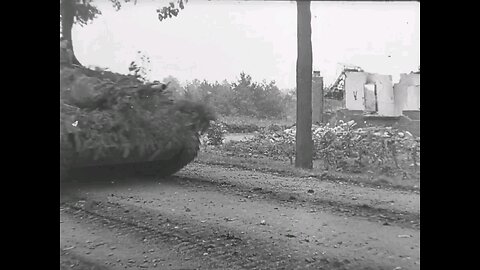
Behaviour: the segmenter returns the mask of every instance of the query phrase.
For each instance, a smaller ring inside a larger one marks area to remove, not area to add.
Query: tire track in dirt
[[[291,171],[291,169],[271,168],[267,166],[262,166],[260,162],[258,166],[250,164],[224,162],[220,161],[204,160],[200,158],[193,161],[190,165],[199,165],[217,167],[225,169],[232,169],[252,171],[283,177],[302,178],[310,178],[332,182],[348,182],[348,184],[362,187],[381,188],[387,190],[404,191],[409,192],[420,193],[420,183],[418,178],[418,185],[412,186],[400,184],[399,180],[392,179],[393,183],[378,181],[374,181],[372,178],[369,180],[364,179],[369,176],[346,173],[340,174],[325,172],[321,174],[317,172],[312,173],[301,169],[297,171]],[[225,158],[229,158],[228,154]],[[219,155],[223,155],[220,152]]]
[[[64,250],[60,247],[60,270],[75,269],[79,269],[102,270],[109,270],[109,268],[94,262],[92,262],[86,258],[82,256],[73,253],[68,250]]]
[[[420,214],[403,211],[397,211],[389,209],[379,208],[370,205],[366,203],[360,204],[352,204],[348,202],[337,200],[333,200],[315,197],[311,196],[309,193],[274,191],[268,188],[255,187],[239,184],[231,184],[227,182],[221,182],[217,185],[209,180],[194,178],[184,178],[178,178],[178,183],[201,183],[212,187],[223,193],[242,196],[248,199],[253,198],[260,200],[275,201],[279,203],[296,207],[309,208],[311,212],[323,211],[327,211],[341,216],[363,218],[370,221],[380,223],[386,226],[400,226],[405,228],[420,229]]]
[[[76,204],[65,204],[66,213],[73,216],[77,219],[82,219],[92,225],[99,224],[122,234],[127,234],[137,242],[136,246],[143,245],[147,242],[151,244],[167,245],[178,253],[191,258],[202,258],[202,264],[201,269],[391,269],[388,265],[373,264],[367,260],[357,262],[346,259],[340,260],[327,256],[306,255],[307,252],[301,254],[290,249],[291,244],[276,240],[271,242],[252,238],[248,235],[230,231],[220,227],[215,227],[215,231],[205,230],[201,224],[190,221],[175,220],[171,217],[162,216],[155,220],[149,212],[144,209],[112,203],[108,203],[104,206],[108,207],[109,211],[105,211],[101,202],[95,202],[95,207],[84,208],[84,206]],[[134,266],[136,260],[129,259],[130,264],[120,264],[120,268],[137,269],[138,265]],[[151,268],[152,265],[144,264],[142,268]],[[125,210],[133,214],[125,216]]]
[[[149,223],[150,228],[160,228],[156,219],[161,216],[177,231],[182,228],[186,230],[187,235],[175,236],[186,240],[190,233],[208,244],[206,250],[204,245],[197,246],[187,241],[183,241],[183,249],[196,251],[194,257],[201,256],[207,251],[209,241],[220,235],[221,242],[231,239],[241,239],[239,249],[229,252],[207,256],[219,260],[235,258],[239,256],[243,258],[253,257],[252,261],[243,261],[233,265],[248,269],[255,266],[259,269],[271,269],[273,264],[275,269],[292,269],[298,265],[300,269],[319,269],[322,265],[328,269],[393,269],[399,265],[407,269],[419,269],[419,235],[418,231],[391,226],[382,226],[378,224],[353,218],[340,217],[326,212],[310,212],[308,208],[289,204],[282,205],[276,200],[264,201],[254,197],[247,199],[242,196],[220,192],[209,184],[181,180],[178,182],[120,184],[90,187],[84,187],[82,196],[93,202],[109,203],[108,207],[97,210],[97,214],[108,217],[130,218],[132,222],[140,221]],[[260,243],[259,256],[247,252]],[[397,235],[406,234],[412,236],[407,239],[397,239]],[[266,224],[260,225],[260,219],[266,219]],[[288,261],[276,261],[286,257]],[[221,268],[203,268],[207,269],[223,269]],[[117,209],[115,214],[111,209]]]
[[[268,174],[236,169],[226,169],[220,170],[214,167],[195,164],[188,166],[178,174],[177,182],[188,185],[200,183],[214,187],[220,191],[235,194],[240,194],[248,198],[254,196],[258,199],[268,199],[290,204],[299,207],[307,207],[315,211],[329,211],[338,215],[362,217],[385,225],[393,225],[416,229],[420,228],[419,194],[404,191],[376,189],[368,187],[362,187],[313,179],[273,176]]]
[[[115,218],[111,219],[90,213],[82,202],[76,201],[70,206],[62,203],[60,214],[61,224],[60,228],[61,234],[60,240],[61,250],[61,266],[67,269],[198,269],[204,264],[195,258],[185,259],[165,245],[158,245],[144,240],[150,235],[139,227],[122,222]]]

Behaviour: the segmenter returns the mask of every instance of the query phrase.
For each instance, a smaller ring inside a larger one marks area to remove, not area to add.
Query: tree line
[[[217,81],[211,82],[205,80],[201,81],[197,79],[188,82],[182,87],[179,80],[172,76],[167,77],[163,79],[163,83],[169,83],[169,91],[173,99],[186,99],[200,102],[214,108],[217,114],[224,116],[241,116],[252,117],[260,119],[282,119],[293,113],[291,108],[295,108],[296,98],[294,90],[285,93],[280,90],[274,81],[269,81],[255,82],[250,75],[242,72],[239,77],[235,82],[229,82],[225,80],[221,83]]]

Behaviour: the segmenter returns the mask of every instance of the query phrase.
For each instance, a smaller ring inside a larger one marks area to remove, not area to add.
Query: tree
[[[284,114],[286,118],[289,122],[295,120],[296,116],[296,105],[297,101],[296,96],[296,91],[294,88],[293,90],[289,90],[285,93],[284,93],[282,101],[282,107],[285,109]]]
[[[198,101],[196,102],[201,101],[201,96],[199,92],[199,88],[200,88],[202,82],[198,79],[194,79],[190,82],[187,82],[186,86],[184,88],[183,94],[183,98],[185,98],[189,100]]]
[[[259,118],[278,118],[283,117],[285,112],[285,108],[282,103],[283,99],[281,92],[276,85],[274,80],[268,83],[264,80],[258,89],[254,93],[254,98],[253,102],[256,109],[258,119]]]
[[[72,53],[72,64],[81,65],[81,64],[76,57],[74,52],[72,38],[72,28],[75,22],[82,26],[83,26],[94,19],[99,15],[101,15],[101,11],[96,8],[92,3],[92,0],[60,0],[60,28],[61,38],[67,42],[67,47]],[[171,0],[168,5],[156,10],[159,21],[177,16],[179,12],[179,8],[184,10],[184,3],[188,3],[188,0]],[[110,0],[117,11],[121,9],[123,3],[119,0]],[[136,4],[138,0],[122,0],[126,3],[132,2]]]
[[[313,158],[312,123],[312,67],[313,63],[311,35],[311,20],[310,1],[297,1],[297,55],[296,78],[297,100],[296,154],[295,165],[297,167],[309,169],[313,168]]]
[[[172,99],[177,100],[183,98],[184,94],[184,90],[179,80],[175,77],[171,75],[168,76],[162,79],[162,83],[167,84],[168,84],[168,90],[166,91],[170,96]]]
[[[256,114],[254,106],[252,106],[254,103],[254,94],[257,89],[257,84],[253,81],[251,76],[246,74],[242,72],[239,79],[234,83],[232,85],[232,99],[233,105],[236,110],[235,113],[240,115],[253,117],[257,115]]]
[[[80,3],[75,0],[60,0],[60,26],[61,38],[66,41],[66,46],[71,52],[72,63],[75,64],[80,65],[80,63],[74,54],[72,38],[72,31],[73,24],[77,21],[80,25],[84,25],[89,21],[94,19],[98,15],[102,13],[95,7],[91,5],[89,1],[83,1]]]
[[[226,79],[221,83],[216,82],[213,86],[213,91],[212,98],[213,100],[211,105],[215,108],[218,113],[222,115],[231,115],[233,112],[233,103],[234,105],[232,94],[232,86]]]

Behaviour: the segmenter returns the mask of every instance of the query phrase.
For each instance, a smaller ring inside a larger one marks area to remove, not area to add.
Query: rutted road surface
[[[60,210],[60,259],[61,269],[394,269],[420,269],[419,193],[407,191],[378,189],[318,179],[285,177],[251,171],[192,163],[174,176],[162,180],[144,179],[121,181],[112,178],[102,182],[84,182],[62,187]]]

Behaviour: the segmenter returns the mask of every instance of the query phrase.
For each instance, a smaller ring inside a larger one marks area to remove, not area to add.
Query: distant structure
[[[323,94],[323,77],[321,77],[320,71],[315,71],[313,72],[312,81],[312,123],[314,124],[318,124],[323,122],[324,101]]]
[[[333,120],[343,119],[345,120],[356,119],[360,126],[367,122],[381,122],[387,125],[398,125],[402,122],[408,126],[415,125],[406,129],[413,129],[414,132],[419,134],[420,108],[420,72],[418,71],[400,75],[399,83],[393,84],[391,75],[384,75],[366,72],[362,68],[354,66],[344,66],[343,70],[336,80],[327,90],[325,94],[325,99],[341,101],[341,107],[329,115],[334,115]]]
[[[329,88],[325,96],[327,98],[342,101],[343,108],[361,114],[382,117],[395,117],[403,115],[412,116],[419,119],[420,103],[420,73],[419,71],[408,74],[401,74],[399,83],[392,84],[392,76],[365,72],[360,67],[345,67],[335,82]]]

